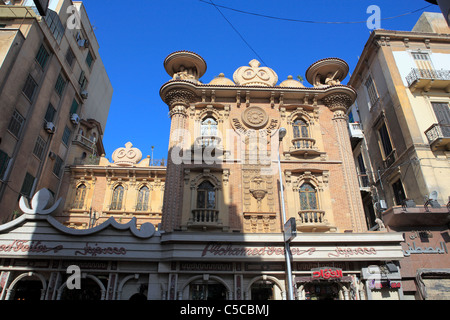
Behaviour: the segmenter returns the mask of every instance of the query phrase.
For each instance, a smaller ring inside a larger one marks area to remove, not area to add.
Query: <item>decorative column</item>
[[[195,95],[193,92],[186,89],[174,89],[167,92],[164,97],[164,101],[168,104],[170,112],[171,123],[168,158],[167,162],[166,184],[164,190],[164,198],[162,214],[162,229],[168,232],[180,227],[181,223],[183,198],[184,176],[184,165],[178,161],[173,162],[180,159],[173,159],[172,155],[175,154],[179,155],[182,150],[185,146],[186,141],[183,141],[186,137],[185,133],[188,115],[187,111],[191,102],[194,101]]]
[[[357,173],[352,151],[348,129],[348,117],[346,114],[347,109],[352,105],[355,99],[354,97],[347,93],[340,92],[338,93],[331,93],[321,100],[334,113],[333,120],[339,150],[341,157],[343,169],[344,187],[346,192],[350,213],[352,228],[355,232],[362,232],[368,230],[364,222],[364,211],[359,188],[359,183],[357,177]]]

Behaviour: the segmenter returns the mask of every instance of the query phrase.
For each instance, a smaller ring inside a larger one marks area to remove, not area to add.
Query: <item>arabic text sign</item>
[[[407,257],[411,255],[412,254],[443,254],[448,253],[448,251],[445,242],[440,242],[440,246],[438,247],[433,248],[433,246],[426,247],[416,246],[415,242],[414,241],[411,245],[407,243],[406,244],[408,247],[408,249],[403,251],[404,256]]]

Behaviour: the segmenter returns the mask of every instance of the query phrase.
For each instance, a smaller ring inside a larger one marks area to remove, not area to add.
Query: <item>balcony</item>
[[[211,209],[205,209],[193,209],[192,212],[191,217],[188,221],[187,226],[190,228],[199,228],[204,230],[209,229],[222,228],[223,226],[221,221],[218,216],[219,216],[219,210]]]
[[[321,153],[315,146],[316,140],[312,138],[306,137],[296,137],[298,138],[294,138],[290,141],[292,142],[292,146],[290,147],[289,152],[294,155],[304,154],[305,156],[310,155],[317,155]]]
[[[358,179],[360,191],[366,192],[370,192],[370,185],[369,178],[367,174],[358,174]]]
[[[330,225],[325,217],[325,211],[321,210],[313,209],[307,210],[301,210],[298,212],[299,218],[297,221],[297,230],[303,232],[322,232],[329,231],[334,228]]]
[[[349,123],[349,133],[351,141],[352,149],[356,147],[357,143],[363,139],[364,137],[362,128],[360,123]]]
[[[450,150],[450,125],[446,124],[434,124],[424,132],[429,142],[430,147],[433,151],[440,150]]]
[[[437,70],[419,69],[415,68],[407,75],[406,79],[411,92],[413,92],[417,89],[421,89],[425,91],[429,91],[431,89],[445,90],[446,92],[450,92],[450,70]]]
[[[72,143],[77,144],[83,147],[89,149],[87,150],[91,151],[96,148],[95,147],[96,143],[80,134],[77,134],[74,139]]]

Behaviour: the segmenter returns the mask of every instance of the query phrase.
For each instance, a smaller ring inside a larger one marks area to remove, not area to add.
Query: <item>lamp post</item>
[[[292,284],[293,284],[292,277],[291,263],[290,248],[289,242],[286,238],[285,234],[285,230],[283,230],[284,241],[285,245],[285,256],[286,262],[287,284],[288,300],[294,300]],[[281,195],[282,212],[283,220],[283,227],[285,226],[287,221],[286,218],[286,214],[284,198],[284,193],[282,179],[281,165],[280,156],[280,147],[281,143],[287,132],[285,128],[279,128],[279,135],[278,158],[279,183]]]

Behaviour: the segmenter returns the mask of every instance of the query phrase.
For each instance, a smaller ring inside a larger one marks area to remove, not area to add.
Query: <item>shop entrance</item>
[[[254,283],[251,287],[251,299],[254,300],[273,300],[274,298],[274,293],[273,286],[274,286],[272,282],[268,281],[261,280]]]
[[[29,280],[22,280],[17,283],[13,300],[18,300],[35,301],[40,300],[42,288],[42,283],[41,281]]]
[[[226,288],[222,284],[218,283],[192,283],[189,288],[190,296],[190,300],[226,300]]]
[[[305,300],[339,300],[339,288],[337,283],[333,282],[317,281],[319,282],[312,282],[304,284],[305,292]]]

